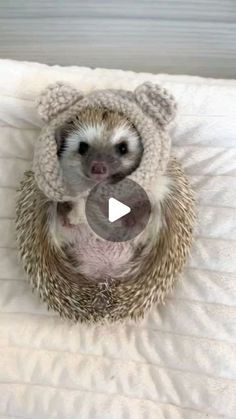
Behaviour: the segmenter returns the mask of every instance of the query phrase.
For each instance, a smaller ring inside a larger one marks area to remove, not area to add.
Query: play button
[[[116,183],[102,182],[96,185],[90,192],[86,202],[86,215],[88,223],[93,231],[102,238],[109,241],[118,242],[130,240],[134,238],[142,232],[146,226],[150,217],[151,207],[147,194],[137,183],[129,179],[124,179]]]
[[[114,222],[129,213],[130,213],[131,209],[126,205],[114,198],[109,198],[108,211],[108,218],[110,222]]]

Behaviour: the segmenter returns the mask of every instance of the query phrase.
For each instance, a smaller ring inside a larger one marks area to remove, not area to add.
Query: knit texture
[[[137,87],[134,92],[122,90],[101,90],[95,91],[85,96],[70,85],[62,83],[57,83],[46,88],[42,93],[38,101],[38,111],[45,124],[36,145],[34,159],[34,171],[36,180],[39,187],[48,198],[54,201],[66,201],[70,197],[65,185],[57,154],[57,147],[55,136],[55,130],[86,108],[105,108],[112,111],[118,111],[128,118],[135,126],[142,140],[144,148],[144,153],[140,166],[128,177],[136,182],[148,192],[151,185],[158,173],[163,173],[166,169],[170,154],[171,141],[166,129],[169,122],[174,118],[176,111],[176,103],[172,95],[159,86],[149,83],[145,83]]]

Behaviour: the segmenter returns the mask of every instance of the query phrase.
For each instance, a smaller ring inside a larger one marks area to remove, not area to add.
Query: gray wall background
[[[121,0],[117,1],[107,0],[98,1],[64,0],[0,0],[0,58],[9,58],[42,62],[50,64],[77,65],[96,67],[121,68],[126,70],[190,74],[213,77],[236,78],[236,0]]]

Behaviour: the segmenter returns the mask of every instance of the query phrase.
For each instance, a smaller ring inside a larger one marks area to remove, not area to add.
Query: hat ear
[[[74,88],[70,85],[62,82],[57,82],[57,83],[47,86],[45,90],[43,90],[37,102],[37,106],[38,112],[41,118],[44,122],[48,122],[60,113],[79,100],[83,98],[83,94],[79,91]]]
[[[135,97],[137,102],[144,112],[156,121],[160,125],[165,126],[176,116],[177,105],[174,98],[166,89],[161,87],[158,85],[147,82],[137,87],[134,92]]]

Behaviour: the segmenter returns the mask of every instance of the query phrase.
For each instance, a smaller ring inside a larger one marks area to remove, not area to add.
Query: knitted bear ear
[[[134,93],[136,100],[143,111],[151,117],[160,125],[165,126],[175,117],[177,109],[177,105],[174,98],[166,89],[161,87],[158,85],[147,82],[142,84],[135,89]]]
[[[70,85],[62,82],[57,82],[57,83],[50,85],[44,90],[42,92],[37,102],[37,106],[38,112],[41,118],[44,122],[48,122],[60,113],[76,102],[84,97],[82,93],[74,88]]]

